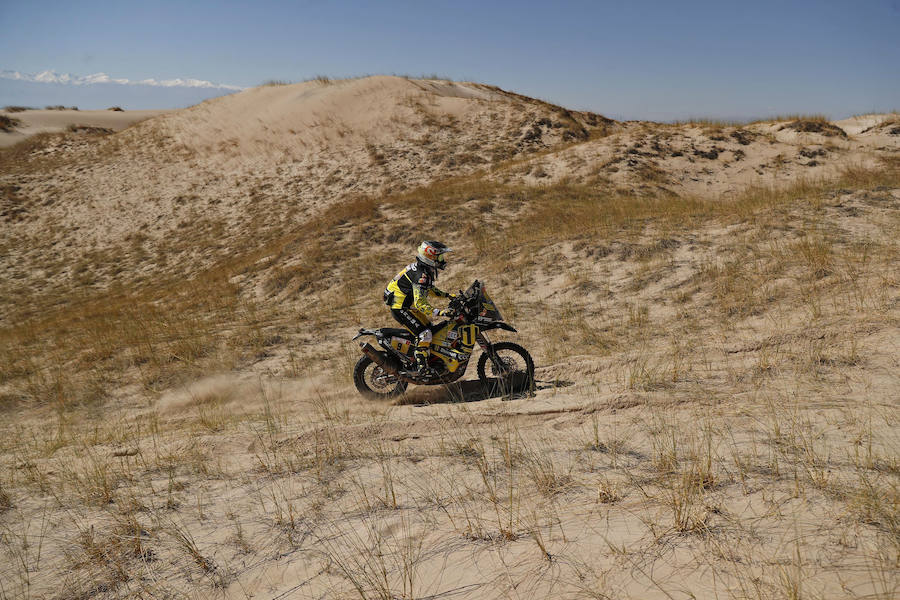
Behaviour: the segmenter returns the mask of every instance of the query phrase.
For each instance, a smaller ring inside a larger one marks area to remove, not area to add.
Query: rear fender
[[[365,354],[369,355],[372,360],[381,364],[383,364],[366,352],[365,347],[371,348],[372,352],[376,352],[380,355],[392,365],[399,369],[407,362],[411,360],[393,347],[390,342],[390,338],[385,337],[379,329],[360,329],[359,332],[353,339],[354,340],[364,336],[373,336],[380,348],[378,349],[367,343],[361,342],[359,344]]]
[[[352,339],[352,342],[361,337],[368,336],[376,336],[376,330],[360,328],[358,332]]]

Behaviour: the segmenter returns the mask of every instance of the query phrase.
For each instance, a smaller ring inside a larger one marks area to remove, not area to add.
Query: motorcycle
[[[432,375],[420,376],[415,372],[415,335],[402,328],[360,329],[353,341],[365,336],[374,336],[378,348],[367,342],[359,342],[363,354],[354,367],[353,378],[356,389],[365,397],[376,399],[393,397],[404,393],[409,383],[420,385],[435,385],[452,383],[461,378],[465,373],[476,344],[483,350],[476,367],[479,379],[485,385],[497,384],[501,393],[532,391],[534,386],[534,363],[528,351],[520,345],[507,341],[492,343],[486,335],[487,331],[500,329],[516,333],[515,328],[505,322],[499,310],[489,296],[483,283],[476,280],[468,289],[451,299],[448,307],[452,313],[448,321],[431,324],[432,336],[428,363]]]

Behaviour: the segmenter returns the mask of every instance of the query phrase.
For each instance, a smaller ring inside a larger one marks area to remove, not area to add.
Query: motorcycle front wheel
[[[385,370],[367,356],[362,356],[356,364],[353,373],[354,385],[361,395],[370,399],[387,399],[395,397],[404,393],[407,387],[407,382],[399,379],[396,375]]]
[[[491,346],[491,352],[483,352],[479,359],[477,370],[480,381],[485,385],[496,384],[502,394],[528,392],[534,391],[534,366],[532,358],[526,349],[519,345],[511,342],[499,342]]]

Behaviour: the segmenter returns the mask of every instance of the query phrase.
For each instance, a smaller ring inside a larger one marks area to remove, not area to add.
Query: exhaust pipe
[[[398,367],[382,353],[377,350],[369,343],[360,343],[361,351],[374,362],[387,371],[393,374],[398,374]]]

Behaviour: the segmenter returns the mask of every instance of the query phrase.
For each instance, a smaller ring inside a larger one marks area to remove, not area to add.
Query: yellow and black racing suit
[[[428,351],[432,338],[431,323],[430,318],[435,312],[428,299],[429,293],[441,297],[446,297],[450,295],[434,286],[435,272],[433,268],[418,261],[410,264],[397,274],[388,285],[384,293],[384,299],[395,319],[416,336],[416,346],[415,350],[416,362],[420,369],[427,363]]]

